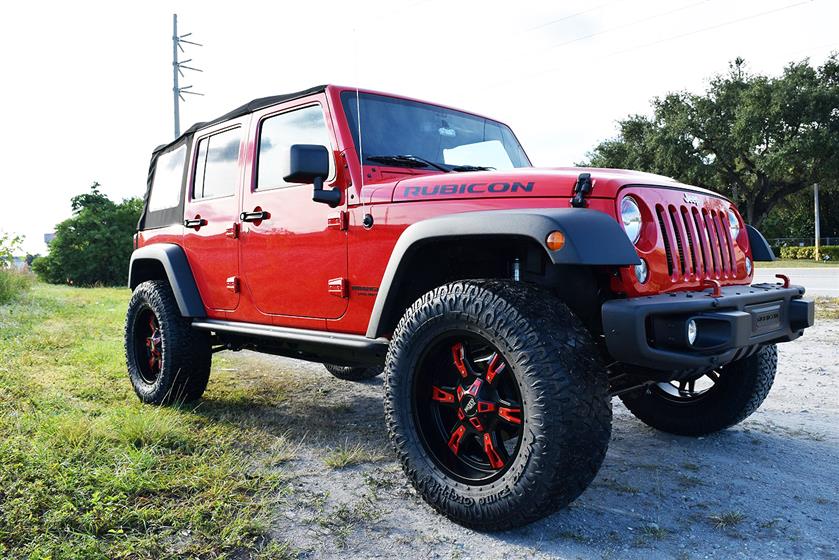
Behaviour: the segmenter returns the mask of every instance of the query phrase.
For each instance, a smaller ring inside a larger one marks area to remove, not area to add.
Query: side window
[[[195,166],[195,175],[193,187],[193,198],[221,197],[234,194],[238,181],[239,172],[238,160],[241,138],[241,130],[236,128],[201,139],[198,144]]]
[[[288,174],[290,147],[294,144],[313,144],[322,145],[330,149],[330,141],[321,106],[310,106],[267,118],[263,122],[260,130],[256,190],[262,190],[286,187],[296,183],[288,183],[282,178]],[[330,177],[334,171],[334,163],[330,156]]]
[[[152,188],[147,211],[152,211],[173,208],[179,205],[186,157],[186,145],[182,145],[176,149],[162,154],[156,160]]]

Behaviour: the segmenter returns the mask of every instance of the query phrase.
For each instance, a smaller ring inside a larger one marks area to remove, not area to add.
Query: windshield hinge
[[[593,188],[593,183],[591,179],[590,173],[581,173],[578,177],[577,181],[574,186],[571,202],[572,207],[578,208],[582,208],[586,207],[585,196],[591,192]]]

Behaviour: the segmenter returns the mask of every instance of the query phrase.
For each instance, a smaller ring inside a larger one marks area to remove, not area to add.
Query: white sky
[[[819,65],[831,50],[839,50],[839,2],[830,0],[652,0],[530,1],[443,0],[365,1],[212,2],[204,1],[152,2],[6,2],[0,22],[0,57],[3,77],[0,92],[6,132],[0,136],[3,174],[0,231],[26,234],[25,250],[44,253],[43,234],[70,214],[69,197],[84,192],[95,179],[112,199],[143,195],[150,150],[172,138],[171,16],[178,12],[180,32],[206,45],[186,52],[205,73],[188,75],[186,83],[207,97],[189,97],[181,107],[181,128],[216,116],[255,97],[295,91],[322,83],[356,85],[433,101],[495,117],[511,125],[536,166],[572,165],[599,141],[616,133],[615,121],[631,113],[648,112],[650,98],[674,90],[702,90],[707,77],[726,70],[729,61],[742,55],[752,71],[777,74],[788,61],[809,57]]]

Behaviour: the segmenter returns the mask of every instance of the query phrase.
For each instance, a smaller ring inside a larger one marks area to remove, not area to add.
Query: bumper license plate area
[[[767,333],[781,328],[782,310],[782,302],[775,302],[773,303],[750,306],[745,309],[751,315],[752,321],[752,335]]]

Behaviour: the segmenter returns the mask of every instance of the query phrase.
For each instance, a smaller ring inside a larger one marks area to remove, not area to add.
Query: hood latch
[[[574,197],[570,200],[572,207],[579,208],[583,208],[587,205],[584,199],[584,197],[592,191],[593,187],[593,183],[591,179],[590,173],[581,173],[578,177],[577,181],[574,186],[573,193]]]

